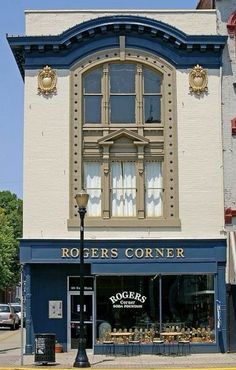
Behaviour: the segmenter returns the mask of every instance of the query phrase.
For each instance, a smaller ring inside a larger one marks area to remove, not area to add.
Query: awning
[[[236,231],[232,231],[228,233],[227,240],[227,253],[226,272],[226,282],[227,284],[236,285]]]

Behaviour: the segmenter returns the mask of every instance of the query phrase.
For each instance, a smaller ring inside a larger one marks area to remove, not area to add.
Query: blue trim
[[[177,68],[182,68],[191,67],[196,64],[200,64],[207,68],[218,68],[221,64],[221,60],[222,50],[227,40],[227,36],[211,35],[188,35],[181,31],[165,23],[144,17],[121,15],[101,17],[79,24],[57,36],[6,36],[12,50],[20,70],[23,76],[25,69],[38,69],[47,64],[54,68],[69,68],[80,58],[99,50],[104,50],[108,48],[117,48],[119,45],[119,35],[126,35],[126,48],[134,47],[140,50],[146,50],[158,56],[166,59]]]

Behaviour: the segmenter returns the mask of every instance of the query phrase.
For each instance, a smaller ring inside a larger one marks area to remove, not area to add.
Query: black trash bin
[[[49,333],[44,333],[42,334],[36,334],[35,337],[35,362],[39,362],[43,364],[46,364],[50,362],[55,362],[55,334]]]

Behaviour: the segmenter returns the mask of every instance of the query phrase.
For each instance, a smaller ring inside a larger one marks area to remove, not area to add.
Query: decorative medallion
[[[41,70],[39,71],[38,78],[38,91],[43,94],[47,95],[51,93],[56,92],[56,85],[57,79],[56,72],[49,67],[50,66],[46,66]]]
[[[208,91],[207,83],[208,83],[207,75],[207,71],[197,64],[190,72],[189,75],[189,88],[190,92],[196,93],[196,94],[200,95],[200,94]]]

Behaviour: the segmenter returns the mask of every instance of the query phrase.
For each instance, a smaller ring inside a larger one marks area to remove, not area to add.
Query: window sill
[[[123,218],[114,218],[108,219],[94,218],[86,217],[85,223],[86,227],[92,227],[90,228],[101,227],[129,228],[136,227],[153,228],[162,227],[166,228],[175,227],[180,227],[182,222],[177,218],[166,219],[162,218],[154,219],[150,218],[150,219]],[[68,219],[67,224],[68,228],[80,227],[78,226],[80,225],[79,216],[78,219]]]

